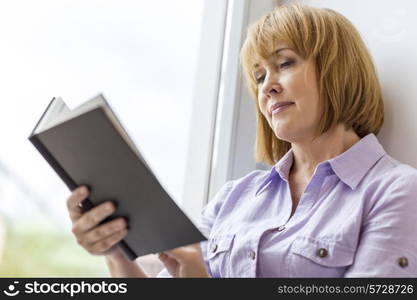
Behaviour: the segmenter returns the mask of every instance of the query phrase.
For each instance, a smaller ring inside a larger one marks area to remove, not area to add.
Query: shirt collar
[[[379,142],[374,134],[370,133],[364,137],[343,153],[329,160],[328,161],[336,175],[346,184],[352,189],[356,189],[357,186],[369,170],[380,158],[386,154],[385,150]]]
[[[292,165],[293,160],[293,156],[292,149],[290,149],[278,162],[275,166],[272,167],[270,172],[268,176],[265,180],[263,180],[255,194],[256,195],[258,195],[263,188],[271,181],[272,181],[275,176],[279,175],[282,179],[287,180],[288,180],[289,171]]]
[[[316,168],[315,174],[320,169],[326,171],[329,164],[333,171],[339,178],[342,181],[352,189],[355,189],[359,183],[372,166],[386,153],[374,134],[370,133],[364,137],[343,153],[329,160],[320,163]],[[277,174],[282,179],[288,182],[289,172],[293,162],[293,151],[291,148],[272,168],[267,178],[262,182],[255,195],[257,195]]]

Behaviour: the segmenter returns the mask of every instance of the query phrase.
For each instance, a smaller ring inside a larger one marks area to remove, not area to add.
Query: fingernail
[[[86,187],[82,186],[84,187],[81,187],[78,191],[79,195],[82,196],[86,195],[87,194],[87,190]]]
[[[113,212],[114,206],[111,202],[107,204],[105,208],[107,210],[105,211],[111,212],[112,210]]]

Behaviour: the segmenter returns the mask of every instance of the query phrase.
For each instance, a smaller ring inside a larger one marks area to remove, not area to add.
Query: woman
[[[270,171],[254,171],[243,177],[226,183],[202,212],[200,228],[208,237],[208,241],[198,244],[167,251],[159,256],[166,268],[159,276],[200,277],[415,277],[417,273],[417,237],[413,232],[417,225],[417,170],[395,160],[386,153],[375,136],[383,124],[383,103],[380,87],[371,58],[359,34],[348,20],[335,11],[297,4],[280,6],[250,26],[241,54],[245,74],[256,105],[258,117],[256,150],[257,160],[273,165]],[[70,214],[74,224],[73,231],[81,245],[92,254],[105,254],[112,276],[147,276],[138,265],[127,260],[115,244],[126,235],[126,223],[122,220],[115,220],[107,224],[98,226],[99,222],[115,211],[110,203],[100,205],[82,216],[76,206],[88,194],[80,195],[81,187],[68,200]]]

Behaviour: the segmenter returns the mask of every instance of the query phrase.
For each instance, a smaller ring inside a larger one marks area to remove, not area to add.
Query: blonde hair
[[[384,112],[383,101],[379,82],[372,59],[360,35],[350,21],[338,12],[325,8],[317,8],[301,4],[286,4],[277,7],[257,21],[249,26],[246,39],[241,50],[241,61],[249,89],[256,102],[257,118],[257,127],[255,151],[255,160],[274,165],[291,147],[291,143],[277,138],[261,112],[257,101],[258,87],[253,72],[253,66],[259,58],[268,58],[275,50],[277,43],[284,42],[304,59],[315,58],[320,102],[322,106],[322,115],[317,131],[319,135],[324,133],[339,123],[343,123],[347,129],[352,128],[360,138],[370,133],[378,134],[384,119]]]

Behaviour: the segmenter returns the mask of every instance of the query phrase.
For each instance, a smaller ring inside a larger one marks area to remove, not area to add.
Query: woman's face
[[[306,139],[314,137],[321,112],[319,105],[319,96],[316,76],[315,63],[313,59],[304,60],[285,44],[280,44],[277,48],[275,53],[265,60],[259,61],[258,66],[255,65],[254,73],[258,86],[258,103],[261,111],[275,134],[279,139],[287,141],[291,143],[300,142]]]

